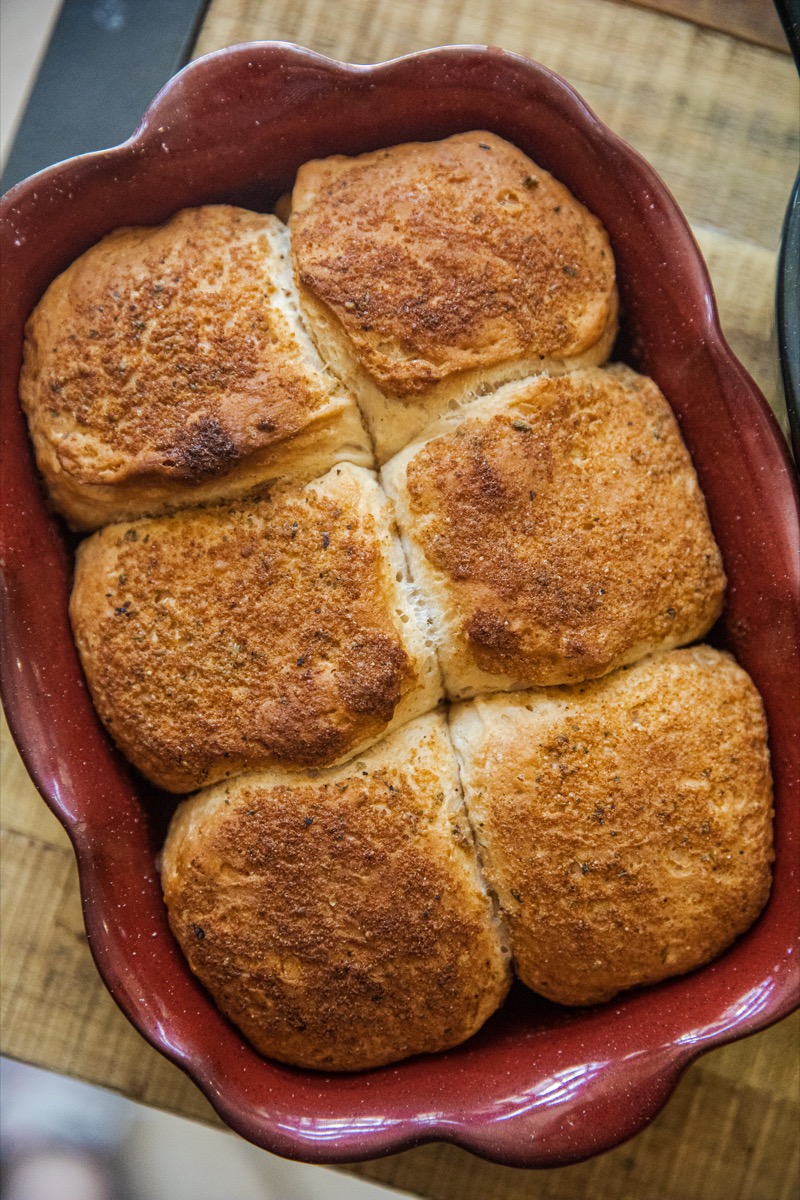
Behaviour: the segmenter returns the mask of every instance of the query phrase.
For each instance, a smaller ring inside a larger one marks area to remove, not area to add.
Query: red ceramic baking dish
[[[2,203],[4,271],[2,316],[4,701],[15,739],[39,791],[70,833],[78,859],[87,932],[97,965],[115,1000],[147,1040],[188,1072],[228,1123],[253,1142],[288,1157],[331,1163],[379,1156],[438,1138],[499,1162],[520,1166],[562,1165],[607,1149],[643,1127],[666,1101],[685,1067],[701,1052],[774,1023],[798,1003],[797,925],[798,827],[800,823],[800,569],[797,497],[785,445],[761,395],[721,337],[707,271],[684,218],[651,167],[601,124],[567,83],[533,62],[486,47],[438,49],[369,68],[336,63],[294,46],[262,42],[214,53],[184,69],[159,95],[131,141],[54,166],[12,189]],[[491,130],[515,143],[568,186],[603,221],[611,237],[619,270],[623,332],[615,355],[655,378],[673,405],[700,477],[730,582],[727,609],[714,635],[750,671],[767,704],[776,790],[776,864],[772,899],[756,925],[720,960],[694,973],[593,1009],[560,1009],[519,987],[479,1034],[457,1050],[358,1075],[328,1076],[283,1067],[258,1056],[219,1012],[191,974],[169,932],[155,861],[174,800],[155,793],[127,767],[98,723],[85,687],[67,619],[74,541],[44,504],[16,394],[25,319],[51,280],[85,249],[119,225],[160,223],[181,207],[222,201],[269,209],[305,160],[334,153],[353,154],[412,139],[433,139],[476,128]]]

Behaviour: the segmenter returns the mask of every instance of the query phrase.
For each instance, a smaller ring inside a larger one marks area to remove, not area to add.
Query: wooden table
[[[798,158],[798,79],[768,2],[622,4],[609,0],[507,0],[495,6],[479,0],[212,0],[195,49],[198,55],[236,42],[264,38],[294,41],[340,59],[370,63],[442,43],[492,43],[536,58],[572,82],[604,121],[640,150],[662,175],[692,223],[712,272],[726,335],[786,426],[773,345],[773,288],[780,227]],[[436,1200],[482,1200],[611,1198],[618,1200],[788,1200],[798,1193],[798,1015],[768,1031],[705,1056],[690,1069],[662,1114],[632,1142],[588,1163],[558,1170],[526,1172],[485,1164],[453,1146],[434,1145],[352,1168],[354,1172]],[[210,1123],[219,1121],[190,1081],[146,1044],[120,1014],[97,976],[83,932],[75,864],[67,836],[38,797],[4,730],[2,834],[5,879],[3,891],[2,1053],[118,1090],[137,1100]],[[701,25],[671,14],[691,11]]]

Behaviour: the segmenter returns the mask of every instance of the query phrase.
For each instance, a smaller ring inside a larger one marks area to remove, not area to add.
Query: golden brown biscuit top
[[[487,417],[467,415],[454,431],[429,440],[407,465],[407,489],[415,536],[430,563],[444,575],[461,619],[461,632],[481,670],[542,683],[563,682],[601,674],[635,646],[690,640],[709,627],[719,612],[726,579],[691,463],[669,407],[654,383],[624,368],[586,370],[551,379],[540,378],[505,390],[509,400]],[[550,679],[550,668],[575,672]]]
[[[564,187],[512,145],[489,133],[464,133],[436,143],[411,143],[355,158],[333,157],[301,167],[294,192],[291,225],[295,271],[301,286],[326,305],[345,332],[363,366],[385,391],[409,398],[454,372],[493,365],[534,353],[544,357],[569,357],[593,346],[613,317],[614,265],[610,245],[601,224]]]
[[[97,708],[119,744],[146,773],[176,790],[189,790],[228,772],[219,763],[266,763],[272,756],[300,764],[328,764],[383,728],[417,679],[393,604],[394,571],[387,562],[373,514],[359,511],[359,491],[348,496],[344,487],[328,496],[308,488],[246,505],[186,511],[171,517],[111,526],[82,544],[71,611],[78,644]]]
[[[597,682],[480,701],[486,733],[475,747],[467,797],[478,794],[472,814],[479,841],[488,843],[488,877],[500,887],[523,980],[530,986],[563,1003],[596,1003],[635,983],[650,982],[692,968],[718,954],[756,918],[770,889],[772,788],[763,704],[751,681],[730,656],[702,646],[657,655]]]
[[[120,228],[88,251],[53,283],[28,323],[21,396],[35,428],[40,424],[55,447],[61,468],[84,483],[107,483],[150,474],[195,483],[223,473],[248,453],[292,436],[327,399],[333,385],[308,367],[287,315],[273,240],[280,227],[275,218],[222,205],[182,211],[160,228]]]
[[[374,968],[374,944],[392,948],[402,956],[411,955],[433,960],[445,948],[452,950],[451,936],[467,951],[474,929],[446,904],[448,857],[428,854],[434,814],[418,797],[419,788],[405,775],[385,769],[362,779],[356,775],[333,784],[263,788],[239,780],[230,810],[203,829],[202,844],[193,843],[183,862],[176,864],[187,873],[181,882],[182,904],[204,931],[193,957],[216,954],[223,967],[232,947],[215,944],[214,892],[234,875],[258,892],[258,920],[244,921],[228,934],[235,937],[236,954],[255,962],[268,930],[277,951],[295,952],[302,945],[304,961],[327,973],[338,994],[328,990],[315,996],[315,1002],[329,1005],[343,1023],[357,1006],[359,962],[352,949],[361,948]],[[351,926],[350,953],[336,945],[343,918]],[[206,855],[213,865],[205,881],[197,870]],[[393,897],[396,903],[385,905],[377,902],[377,893]],[[348,957],[351,988],[341,967]],[[437,776],[427,783],[438,791]]]
[[[418,722],[413,746],[402,730],[394,758],[384,743],[363,760],[313,780],[248,776],[190,801],[178,814],[166,846],[164,884],[171,922],[194,970],[232,1018],[262,1050],[284,1060],[337,1069],[359,1069],[420,1051],[442,1049],[467,1036],[500,1001],[508,979],[488,901],[476,883],[472,841],[464,812],[453,807],[456,765],[437,720]]]

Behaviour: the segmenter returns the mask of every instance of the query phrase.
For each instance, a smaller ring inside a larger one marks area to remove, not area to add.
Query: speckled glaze
[[[607,1149],[643,1127],[666,1101],[685,1067],[703,1050],[762,1029],[798,1003],[797,935],[800,802],[800,727],[797,719],[800,672],[800,567],[797,496],[785,446],[763,399],[721,337],[707,272],[685,221],[655,172],[598,121],[571,87],[541,66],[493,48],[438,49],[374,67],[341,65],[292,46],[264,43],[231,48],[193,63],[165,87],[129,143],[50,168],[13,189],[2,202],[4,271],[2,316],[4,700],[17,744],[39,789],[72,838],[79,864],[87,930],[96,963],[118,1005],[150,1042],[190,1074],[230,1126],[268,1150],[309,1161],[340,1162],[378,1156],[435,1139],[455,1142],[486,1158],[517,1166],[563,1165]],[[719,961],[691,975],[593,1009],[563,1010],[519,988],[480,1034],[455,1051],[358,1075],[326,1076],[283,1067],[261,1059],[223,1018],[190,973],[168,930],[157,874],[156,854],[174,802],[143,786],[114,750],[91,708],[66,617],[74,544],[43,501],[16,396],[24,321],[52,278],[102,235],[123,224],[160,222],[182,206],[224,201],[265,209],[288,187],[302,161],[336,152],[357,153],[411,139],[431,139],[483,127],[510,139],[559,178],[604,221],[618,263],[624,334],[616,354],[655,378],[671,401],[698,470],[730,581],[728,605],[715,640],[733,650],[762,691],[769,718],[777,798],[777,859],[772,899],[756,926]]]

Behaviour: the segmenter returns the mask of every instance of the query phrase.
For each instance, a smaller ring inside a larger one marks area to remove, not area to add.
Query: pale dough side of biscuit
[[[504,384],[537,374],[558,375],[585,368],[602,365],[608,361],[617,335],[617,309],[615,292],[609,321],[599,339],[590,349],[566,359],[538,354],[506,360],[493,367],[462,371],[430,387],[419,397],[400,397],[381,390],[361,365],[329,314],[311,293],[301,288],[304,315],[320,353],[350,394],[356,398],[373,441],[378,464],[385,463],[426,430],[430,424],[452,412],[464,413],[472,403],[493,392]]]

